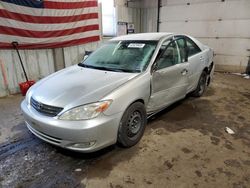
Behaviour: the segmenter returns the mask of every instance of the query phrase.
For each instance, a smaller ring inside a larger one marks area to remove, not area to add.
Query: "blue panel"
[[[1,1],[3,2],[12,3],[17,5],[29,7],[34,8],[44,8],[44,5],[43,0],[0,0],[1,3]]]

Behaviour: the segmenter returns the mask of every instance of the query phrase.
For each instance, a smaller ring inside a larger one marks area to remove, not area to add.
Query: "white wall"
[[[246,51],[250,48],[250,0],[227,0],[223,2],[220,0],[162,0],[162,7],[160,11],[160,31],[179,32],[189,34],[197,38],[214,49],[216,54],[215,61],[217,70],[236,72],[244,72],[247,66],[250,54],[250,51]]]
[[[101,42],[96,42],[83,45],[68,47],[63,49],[64,57],[65,67],[68,67],[72,65],[77,64],[82,61],[83,57],[84,57],[85,51],[93,51],[103,42],[99,41]]]
[[[127,4],[127,1],[125,0],[116,0],[115,3],[116,10],[116,14],[117,22],[122,22],[133,23],[135,26],[135,33],[139,33],[141,30],[141,12],[140,3],[138,2],[131,2]]]
[[[12,50],[0,50],[0,97],[10,94],[13,94],[19,92],[19,88],[18,83],[26,81],[23,73],[21,67],[16,51]],[[54,72],[54,65],[53,54],[51,49],[44,50],[20,50],[20,54],[23,60],[24,66],[28,75],[30,79],[38,80]]]
[[[140,4],[141,4],[141,24],[142,22],[141,28],[141,32],[157,32],[157,23],[158,5],[158,0],[142,0]]]

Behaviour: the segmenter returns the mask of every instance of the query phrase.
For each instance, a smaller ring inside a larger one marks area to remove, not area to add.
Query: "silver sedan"
[[[152,114],[156,113],[183,98],[190,93],[194,96],[199,97],[203,94],[209,84],[213,74],[214,67],[212,50],[195,39],[186,35],[177,35],[169,33],[146,33],[118,37],[111,40],[103,45],[80,63],[57,72],[41,80],[30,88],[21,106],[28,129],[35,135],[46,142],[65,148],[81,152],[92,152],[103,148],[118,142],[125,147],[130,147],[138,143],[142,136],[147,122],[147,117]]]

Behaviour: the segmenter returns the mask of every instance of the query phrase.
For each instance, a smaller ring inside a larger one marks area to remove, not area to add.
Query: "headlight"
[[[65,112],[59,117],[59,119],[64,120],[81,120],[92,119],[96,117],[101,113],[105,111],[110,105],[112,101],[113,100],[109,100],[105,101],[102,101],[94,103],[88,104],[81,106],[76,107]]]

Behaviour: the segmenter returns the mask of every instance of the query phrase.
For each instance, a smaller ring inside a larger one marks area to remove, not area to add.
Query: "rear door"
[[[169,105],[178,100],[185,97],[187,91],[188,83],[188,74],[189,64],[185,60],[180,52],[180,50],[176,41],[177,40],[172,40],[172,41],[168,39],[167,41],[163,42],[162,47],[159,53],[154,66],[155,67],[151,78],[151,86],[152,88],[150,100],[148,106],[148,112],[157,110],[164,107]]]
[[[190,84],[188,88],[188,92],[189,92],[193,91],[196,87],[198,83],[201,73],[204,67],[205,61],[205,57],[202,51],[196,44],[193,40],[187,37],[185,37],[186,41],[188,57],[188,61],[190,65],[189,82]]]

